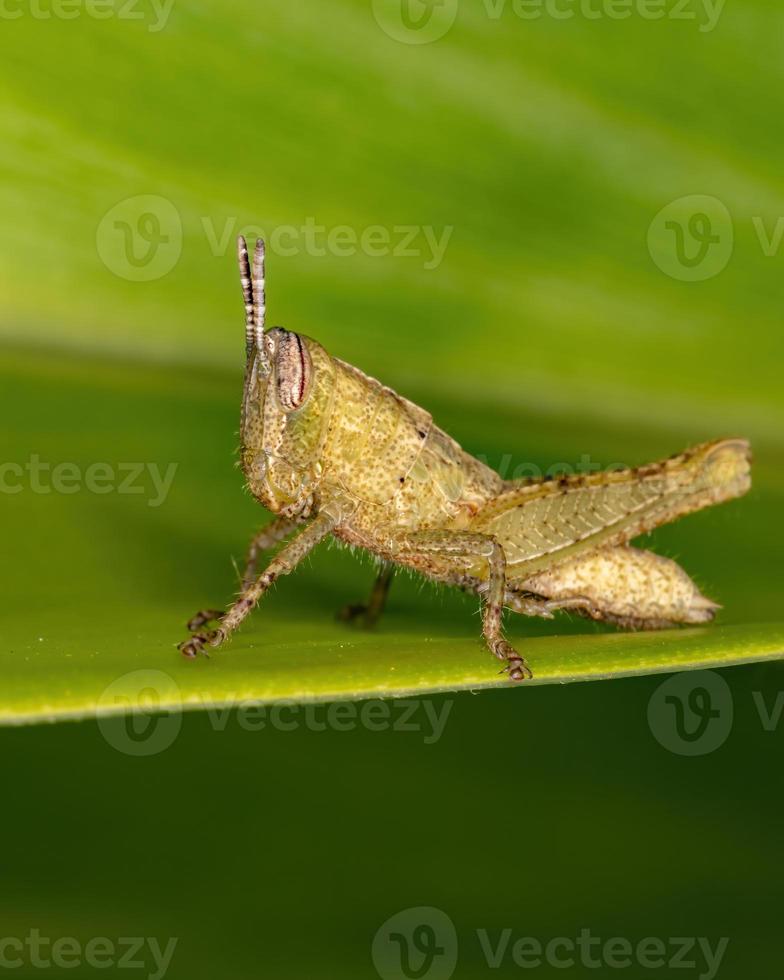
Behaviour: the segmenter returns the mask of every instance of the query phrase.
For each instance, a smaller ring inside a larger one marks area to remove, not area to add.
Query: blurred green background
[[[0,333],[3,462],[153,461],[178,468],[166,505],[152,509],[144,495],[2,494],[4,637],[0,687],[31,685],[43,705],[52,657],[73,670],[121,643],[139,667],[185,670],[172,648],[187,614],[233,589],[232,562],[261,518],[233,467],[242,370],[242,321],[232,241],[239,230],[269,236],[269,320],[303,332],[430,409],[458,440],[496,466],[641,463],[718,434],[748,435],[755,447],[755,490],[743,501],[656,533],[656,548],[680,560],[724,607],[723,623],[763,623],[781,618],[782,354],[784,183],[781,179],[784,11],[773,0],[665,1],[656,20],[642,1],[522,6],[448,1],[431,11],[418,1],[300,0],[295,4],[198,0],[105,5],[7,0],[0,13]],[[127,756],[95,722],[0,730],[7,800],[0,872],[1,937],[126,936],[179,937],[167,977],[375,977],[370,944],[385,919],[407,907],[438,906],[453,919],[460,944],[456,977],[520,976],[511,959],[490,971],[474,936],[480,928],[548,939],[558,936],[730,938],[719,977],[767,978],[780,968],[782,797],[776,712],[782,672],[770,663],[724,671],[735,713],[728,736],[702,757],[682,757],[647,715],[661,678],[433,697],[433,711],[452,704],[442,738],[428,745],[421,731],[245,731],[236,712],[220,726],[206,713],[186,715],[173,745],[147,758]],[[340,637],[332,612],[368,589],[372,571],[346,554],[322,549],[258,614],[273,632]],[[400,581],[377,641],[384,657],[401,637],[476,639],[475,603]],[[599,631],[589,623],[512,623],[515,637]],[[638,962],[622,975],[651,976]],[[567,975],[598,974],[577,964]]]

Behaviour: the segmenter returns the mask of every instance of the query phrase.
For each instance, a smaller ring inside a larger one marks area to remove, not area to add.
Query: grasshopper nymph
[[[628,546],[635,537],[691,512],[744,494],[750,486],[749,445],[740,438],[706,443],[667,460],[639,468],[543,481],[508,481],[470,455],[433,423],[430,414],[349,364],[331,356],[313,339],[279,328],[265,329],[264,243],[257,240],[252,273],[246,242],[240,237],[238,251],[246,317],[246,367],[241,424],[241,462],[251,493],[277,517],[255,536],[250,545],[240,593],[227,612],[201,611],[187,624],[193,635],[179,646],[183,654],[193,658],[207,646],[217,647],[239,626],[278,577],[289,573],[328,535],[371,552],[381,560],[381,569],[368,606],[348,608],[372,622],[382,610],[395,565],[407,566],[427,577],[478,594],[482,605],[484,640],[515,682],[532,676],[527,662],[503,637],[502,610],[549,618],[562,608],[628,628],[647,629],[708,622],[717,609],[674,561]],[[292,535],[261,574],[256,569],[259,554]]]

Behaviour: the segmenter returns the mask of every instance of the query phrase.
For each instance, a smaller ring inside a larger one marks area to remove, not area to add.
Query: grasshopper
[[[513,682],[533,676],[528,663],[503,636],[503,609],[551,619],[557,610],[572,610],[587,617],[634,629],[662,628],[681,623],[698,624],[712,620],[717,608],[674,561],[630,546],[630,540],[682,515],[743,495],[750,486],[750,450],[745,439],[728,439],[707,443],[655,464],[617,471],[541,480],[508,481],[465,451],[433,422],[429,413],[351,365],[330,355],[314,339],[277,327],[266,329],[265,247],[258,239],[251,269],[246,241],[239,237],[238,254],[245,310],[246,363],[241,423],[241,465],[253,496],[276,516],[250,543],[240,594],[226,612],[201,611],[187,624],[192,636],[178,647],[187,658],[221,644],[236,630],[278,578],[289,573],[328,535],[380,558],[380,570],[368,605],[347,607],[346,617],[362,616],[369,625],[382,611],[396,565],[480,596],[484,640]],[[257,568],[260,553],[291,537],[259,575]]]

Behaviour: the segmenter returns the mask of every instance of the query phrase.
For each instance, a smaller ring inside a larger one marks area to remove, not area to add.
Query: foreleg
[[[299,535],[286,544],[257,579],[244,589],[239,597],[221,618],[216,629],[195,635],[180,645],[179,649],[187,657],[192,658],[202,651],[206,644],[216,648],[244,621],[258,602],[280,576],[290,573],[336,526],[338,518],[323,510]]]
[[[287,518],[278,517],[259,531],[251,541],[248,549],[245,566],[241,582],[241,590],[244,591],[252,584],[256,577],[256,568],[259,555],[262,551],[270,549],[287,535],[296,526],[295,522]],[[198,612],[187,622],[187,629],[191,632],[197,632],[209,623],[221,619],[226,613],[221,610],[206,609]]]
[[[257,577],[257,567],[258,559],[261,553],[272,548],[291,532],[297,525],[295,521],[289,518],[278,517],[260,530],[251,541],[247,553],[245,567],[242,578],[242,591],[250,587]]]

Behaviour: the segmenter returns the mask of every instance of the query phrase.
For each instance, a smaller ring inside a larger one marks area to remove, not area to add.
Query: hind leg
[[[544,597],[527,593],[508,591],[505,600],[505,605],[516,613],[527,616],[553,619],[556,612],[563,611],[575,611],[585,614],[592,605],[589,599],[584,596],[575,596],[558,599],[548,599]]]

